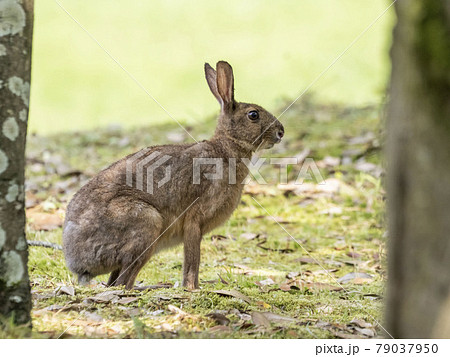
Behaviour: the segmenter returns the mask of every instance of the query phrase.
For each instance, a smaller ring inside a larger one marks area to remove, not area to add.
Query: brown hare
[[[118,161],[98,174],[77,192],[68,206],[63,231],[63,245],[67,266],[77,275],[80,284],[85,284],[97,275],[111,273],[108,282],[110,286],[124,285],[128,289],[132,289],[138,273],[154,253],[178,244],[184,243],[183,285],[189,289],[199,288],[198,279],[202,236],[222,224],[228,219],[239,203],[244,181],[249,171],[242,158],[251,158],[252,153],[258,149],[270,148],[281,140],[285,132],[282,124],[271,114],[258,105],[238,102],[234,100],[234,80],[232,67],[226,62],[219,61],[215,71],[209,64],[205,64],[205,76],[210,89],[220,104],[221,110],[215,132],[211,139],[192,144],[154,146],[142,150]],[[220,160],[221,169],[210,160]]]

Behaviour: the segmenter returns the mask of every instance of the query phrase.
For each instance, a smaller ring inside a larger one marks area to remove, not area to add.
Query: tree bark
[[[33,0],[0,0],[0,314],[4,317],[12,317],[16,324],[26,324],[30,322],[31,299],[27,265],[28,253],[25,235],[24,184],[25,147],[27,127],[30,87],[32,34],[33,26]]]
[[[389,269],[387,306],[386,313],[387,329],[395,338],[450,338],[450,45],[450,0],[400,0],[395,4],[398,20],[391,49],[392,69],[387,129],[387,145],[388,173],[387,183],[389,227]]]

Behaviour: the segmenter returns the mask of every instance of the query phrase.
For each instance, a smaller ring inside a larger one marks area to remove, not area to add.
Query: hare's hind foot
[[[92,278],[92,277],[88,272],[84,272],[86,273],[78,274],[78,282],[79,284],[84,286],[88,286]]]
[[[121,268],[116,270],[112,272],[110,277],[108,281],[108,286],[118,286],[125,285],[126,290],[130,290],[134,288],[135,279],[140,271],[148,261],[152,254],[151,250],[142,254],[137,258],[126,264],[123,264]]]

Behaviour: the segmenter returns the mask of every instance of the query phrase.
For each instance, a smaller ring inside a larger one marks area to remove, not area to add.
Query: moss
[[[74,284],[73,278],[66,267],[63,252],[30,246],[29,267],[31,280],[36,297],[34,301],[33,324],[36,331],[53,331],[60,334],[69,327],[67,334],[76,337],[211,338],[334,338],[333,330],[315,327],[318,320],[344,325],[357,317],[373,323],[372,318],[381,319],[383,302],[364,295],[384,295],[384,197],[380,179],[358,171],[351,165],[339,165],[339,171],[322,169],[323,178],[334,178],[344,181],[353,189],[351,194],[299,196],[292,194],[283,195],[277,188],[270,174],[277,170],[269,166],[261,169],[275,195],[266,194],[267,185],[252,196],[274,216],[283,222],[283,227],[322,264],[302,264],[297,259],[308,255],[248,194],[243,194],[241,204],[226,224],[204,237],[200,272],[201,290],[187,293],[182,287],[137,293],[138,300],[124,306],[112,304],[82,304],[85,299],[106,290],[101,287],[76,287],[76,296],[51,295],[58,286]],[[348,137],[364,135],[368,132],[379,133],[378,107],[344,108],[331,105],[313,105],[308,100],[293,107],[293,111],[285,114],[286,141],[283,151],[277,154],[292,157],[307,147],[311,149],[311,157],[318,161],[331,153],[340,157],[347,148]],[[118,133],[105,130],[52,137],[30,137],[27,150],[28,155],[41,155],[42,146],[51,154],[61,155],[63,161],[82,171],[96,171],[134,149],[118,145],[120,137],[128,137],[135,148],[162,142],[167,132],[176,129],[172,126],[153,126],[151,142],[146,131],[141,129]],[[146,285],[160,282],[181,283],[183,253],[181,246],[153,257],[136,278]],[[312,282],[335,285],[338,278],[355,271],[367,272],[374,276],[373,281],[360,285],[351,283],[344,285],[346,291],[333,291],[305,289],[286,292],[279,289],[289,272],[304,273],[303,279]],[[237,314],[249,315],[254,311],[264,311],[299,319],[298,323],[284,325],[274,323],[269,330],[256,330],[250,322],[245,323]],[[28,227],[28,239],[61,243],[61,229],[45,232],[37,232]],[[230,330],[223,332],[210,332],[217,323],[207,315],[213,312],[223,313],[230,321]],[[102,315],[104,322],[94,328],[85,317],[80,317],[80,310],[87,310]],[[213,293],[219,290],[235,289],[248,297],[250,302]],[[38,187],[41,191],[54,193],[53,187],[62,179],[56,175],[46,175],[47,188]],[[215,123],[213,119],[192,133],[196,138],[210,131]],[[313,119],[317,108],[328,113],[332,120],[326,123]],[[47,174],[42,171],[34,172],[28,168],[26,177],[30,182]],[[300,112],[306,122],[301,131],[303,138],[299,143],[298,117]],[[342,213],[338,215],[322,213],[330,207],[341,207]],[[274,285],[260,287],[254,283],[270,278],[274,281]],[[169,305],[176,306],[186,313],[185,318],[170,311]],[[45,310],[52,305],[60,305],[68,309],[57,312]],[[379,151],[375,149],[370,160],[375,163],[380,163]],[[67,196],[56,196],[57,207],[63,206]],[[259,234],[260,238],[248,240],[243,233]],[[360,254],[361,258],[353,259],[346,254],[351,251]],[[367,144],[356,144],[352,148],[367,149]],[[298,172],[290,172],[287,178],[295,180]],[[106,281],[107,276],[98,276],[94,282]],[[323,268],[330,270],[329,274],[321,272]],[[215,234],[226,238],[212,238]],[[48,198],[48,193],[41,198]]]

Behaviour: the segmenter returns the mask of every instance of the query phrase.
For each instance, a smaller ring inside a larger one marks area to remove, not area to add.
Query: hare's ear
[[[222,108],[223,106],[223,101],[219,94],[217,86],[217,75],[215,70],[207,63],[206,62],[204,67],[205,73],[205,77],[207,81],[209,87],[211,91],[218,101]]]
[[[219,61],[216,66],[217,72],[217,86],[218,92],[220,96],[223,101],[222,109],[234,109],[235,105],[234,96],[234,80],[232,67],[228,63],[224,61]]]

